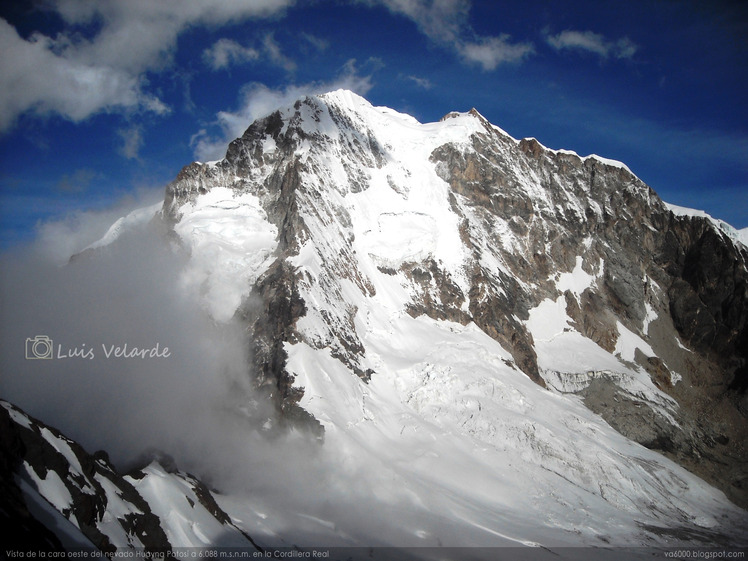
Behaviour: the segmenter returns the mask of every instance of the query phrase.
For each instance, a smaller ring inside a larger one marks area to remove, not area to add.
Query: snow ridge
[[[705,218],[716,230],[725,234],[735,242],[739,242],[748,248],[748,228],[738,230],[726,222],[720,219],[716,219],[707,213],[703,211],[666,203],[667,208],[676,216],[695,217]]]

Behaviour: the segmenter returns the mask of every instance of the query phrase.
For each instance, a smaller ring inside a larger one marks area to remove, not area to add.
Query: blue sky
[[[7,248],[33,239],[42,224],[117,205],[156,201],[165,186],[189,161],[221,158],[227,144],[259,116],[303,95],[344,87],[356,91],[375,103],[412,114],[423,122],[434,121],[450,111],[474,108],[515,137],[534,136],[547,146],[622,160],[668,202],[701,209],[740,228],[748,227],[748,10],[741,2],[636,1],[518,2],[454,0],[159,0],[48,0],[4,2],[0,11],[0,247]]]

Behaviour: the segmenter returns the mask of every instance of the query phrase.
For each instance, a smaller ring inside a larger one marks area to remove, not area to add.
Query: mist
[[[265,433],[276,424],[275,407],[254,392],[246,327],[234,321],[217,324],[202,307],[199,294],[188,291],[180,276],[189,257],[184,249],[166,238],[157,222],[123,235],[114,244],[69,258],[103,234],[115,219],[128,211],[121,207],[102,213],[87,213],[42,226],[36,244],[0,255],[0,396],[81,443],[89,452],[104,449],[118,468],[126,471],[144,460],[154,449],[172,455],[180,469],[188,469],[212,480],[223,480],[234,485],[247,485],[237,466],[268,461],[267,453],[257,454],[258,447],[281,449],[286,446],[277,439],[271,445]]]

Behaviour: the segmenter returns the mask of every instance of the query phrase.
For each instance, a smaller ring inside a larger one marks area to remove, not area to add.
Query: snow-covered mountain
[[[277,406],[283,425],[320,440],[320,454],[334,456],[341,480],[319,483],[330,499],[314,506],[264,497],[261,508],[250,497],[216,496],[216,503],[241,537],[251,535],[260,546],[297,545],[512,545],[581,546],[702,544],[745,544],[747,529],[748,355],[748,250],[737,233],[706,217],[667,206],[621,162],[545,148],[533,139],[516,140],[472,110],[426,124],[387,108],[375,107],[349,91],[304,98],[259,120],[230,145],[223,161],[187,165],[167,188],[163,206],[123,218],[86,252],[92,256],[150,215],[167,226],[165,239],[190,256],[181,272],[181,290],[218,323],[241,319],[250,341],[254,384]],[[169,535],[167,493],[147,492],[163,473],[158,464],[145,469],[143,481],[128,480],[145,498]],[[40,493],[63,513],[67,507],[46,495],[48,478],[25,468]],[[168,485],[194,495],[194,478],[177,473]],[[344,510],[329,505],[343,497],[350,503]]]

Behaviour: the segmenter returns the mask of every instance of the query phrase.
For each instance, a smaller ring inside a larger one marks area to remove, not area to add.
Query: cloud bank
[[[185,257],[163,243],[154,243],[154,231],[135,234],[96,255],[61,266],[45,257],[41,250],[22,258],[15,255],[3,255],[2,300],[0,343],[3,358],[0,394],[77,439],[90,449],[106,449],[120,466],[129,464],[148,447],[187,452],[189,439],[215,424],[211,409],[227,397],[227,387],[249,387],[246,350],[241,341],[241,331],[209,323],[195,304],[185,300],[178,290],[178,273]],[[111,346],[131,349],[169,348],[168,358],[114,358]],[[52,359],[28,359],[27,340],[43,335],[51,340]],[[69,225],[53,229],[58,237],[71,230]],[[84,358],[70,356],[83,353]]]

